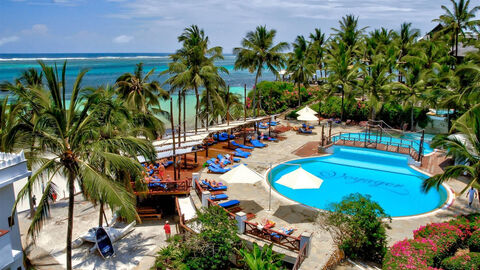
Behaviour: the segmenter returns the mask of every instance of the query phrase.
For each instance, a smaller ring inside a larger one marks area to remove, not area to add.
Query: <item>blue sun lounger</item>
[[[254,139],[250,140],[250,142],[254,147],[261,148],[266,147],[266,144],[264,144],[257,140],[252,140]]]
[[[304,122],[304,124],[302,124],[302,126],[305,130],[307,127],[307,126]],[[309,129],[314,129],[314,126],[308,126]]]
[[[239,144],[234,141],[231,141],[231,144],[237,147],[245,149],[254,149],[254,147],[248,146],[242,145],[244,144]]]
[[[228,199],[228,195],[224,194],[216,194],[218,195],[213,195],[209,198],[214,201],[219,200],[224,200]]]
[[[208,170],[212,173],[218,173],[222,174],[231,170],[230,168],[223,168],[219,166],[214,165],[210,165],[209,167],[208,165]]]
[[[269,124],[271,125],[269,126],[276,126],[279,124],[275,121],[271,121]]]
[[[224,208],[226,208],[238,205],[240,204],[240,201],[236,200],[231,200],[223,203],[217,204],[220,206]]]
[[[221,154],[218,154],[217,157],[220,161],[225,161],[222,163],[226,164],[228,164],[231,162],[228,159]],[[233,161],[236,162],[240,162],[240,159],[238,158],[233,158]]]
[[[312,134],[312,130],[305,130],[304,128],[300,128],[299,131],[301,133],[308,134]]]
[[[280,229],[284,231],[284,235],[279,234],[275,232],[273,232],[270,234],[273,239],[276,240],[280,240],[285,237],[285,235],[289,235],[291,235],[293,233],[294,229],[292,229],[286,230],[282,228],[283,229]]]
[[[258,128],[263,129],[267,129],[268,127],[268,126],[260,124],[258,124]]]
[[[235,151],[234,154],[234,156],[245,158],[248,158],[250,153],[244,152]]]
[[[161,164],[165,167],[165,168],[173,164],[173,161],[169,161],[171,160],[167,161],[164,163]]]
[[[213,191],[226,190],[227,190],[228,187],[225,185],[221,185],[217,187],[210,186],[212,185],[204,180],[203,180],[201,181],[203,185],[207,186],[208,189]]]
[[[244,151],[240,148],[238,148],[234,150],[236,151],[236,152],[248,155],[249,157],[252,153]]]

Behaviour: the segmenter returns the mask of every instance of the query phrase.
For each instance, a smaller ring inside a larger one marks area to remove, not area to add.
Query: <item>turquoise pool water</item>
[[[328,210],[331,203],[340,202],[344,196],[354,193],[358,193],[371,195],[372,199],[380,204],[388,214],[394,217],[416,215],[428,212],[440,207],[444,204],[448,196],[443,186],[438,191],[434,189],[425,194],[421,189],[421,185],[426,176],[409,167],[407,161],[409,156],[400,154],[360,148],[338,146],[334,146],[334,154],[323,157],[308,158],[289,161],[274,167],[269,174],[269,180],[273,188],[286,197],[300,203],[321,209]],[[321,178],[323,182],[319,189],[292,189],[276,183],[282,176],[300,167],[314,175]]]
[[[403,137],[379,136],[375,135],[375,133],[368,134],[362,133],[342,133],[341,136],[339,135],[333,137],[334,142],[341,138],[350,139],[350,140],[354,139],[358,141],[365,141],[365,139],[370,140],[368,141],[393,145],[395,146],[399,145],[405,147],[411,146],[418,151],[420,144],[421,134],[417,133],[406,133]],[[430,143],[434,135],[430,134],[425,134],[423,146],[423,154],[425,155],[434,151],[430,146]]]

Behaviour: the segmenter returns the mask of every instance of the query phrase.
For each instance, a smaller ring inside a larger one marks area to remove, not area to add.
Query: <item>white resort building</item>
[[[17,215],[16,212],[12,217],[12,209],[15,200],[14,185],[13,185],[15,181],[25,178],[31,175],[31,172],[27,170],[26,161],[22,150],[19,154],[3,153],[0,152],[0,255],[0,269],[16,270],[20,270],[24,269],[22,247]]]

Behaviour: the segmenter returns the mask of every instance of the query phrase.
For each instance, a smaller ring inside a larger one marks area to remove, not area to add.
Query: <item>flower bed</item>
[[[393,270],[394,269],[443,269],[447,270],[468,269],[480,269],[480,260],[477,252],[464,252],[456,255],[457,249],[463,247],[469,247],[471,251],[477,251],[480,247],[480,216],[479,214],[465,216],[461,216],[449,222],[443,223],[434,223],[423,226],[414,231],[414,239],[407,239],[397,242],[390,248],[385,257],[383,263],[383,269]]]

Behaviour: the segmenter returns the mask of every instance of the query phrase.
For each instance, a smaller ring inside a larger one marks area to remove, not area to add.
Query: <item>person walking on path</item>
[[[166,240],[169,240],[171,235],[171,228],[169,224],[169,223],[168,219],[165,223],[164,228],[165,233],[166,237]]]
[[[34,194],[32,198],[33,207],[35,208],[36,206],[36,197]]]
[[[467,194],[468,200],[468,207],[471,208],[473,203],[474,198],[477,197],[476,190],[472,187],[471,187]]]

